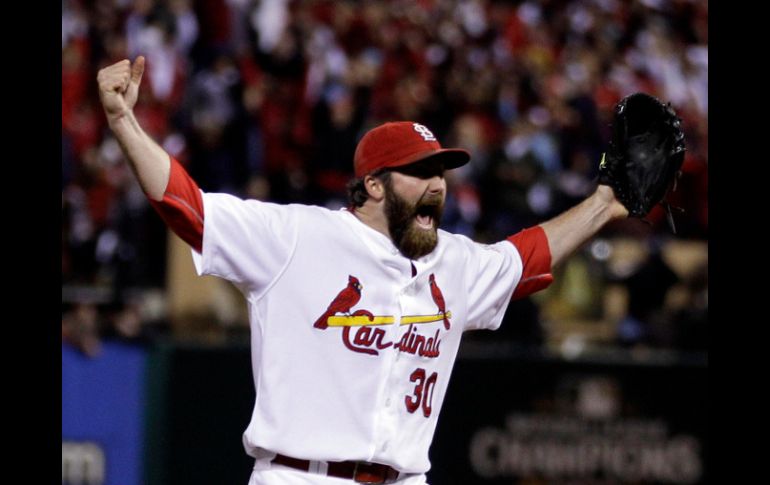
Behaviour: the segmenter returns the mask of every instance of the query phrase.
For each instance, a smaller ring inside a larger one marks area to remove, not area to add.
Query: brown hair
[[[348,201],[351,207],[361,207],[368,200],[369,196],[364,183],[364,177],[358,177],[349,181],[346,187],[347,189]],[[389,169],[379,169],[369,175],[371,175],[380,179],[386,185],[390,182],[391,174]]]

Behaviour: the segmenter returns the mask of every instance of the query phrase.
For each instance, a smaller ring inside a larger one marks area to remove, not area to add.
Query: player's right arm
[[[151,204],[171,229],[182,239],[198,252],[202,252],[203,228],[203,202],[200,190],[197,185],[178,162],[171,157],[142,129],[133,113],[145,65],[145,58],[139,55],[133,64],[128,60],[124,60],[100,70],[97,77],[100,98],[109,124],[143,190],[148,197]]]
[[[100,70],[97,77],[100,98],[110,127],[128,160],[142,188],[151,200],[162,201],[169,180],[170,162],[169,155],[153,140],[144,132],[133,113],[133,109],[138,97],[138,93],[145,65],[145,58],[139,55],[133,63],[128,60],[121,61]]]

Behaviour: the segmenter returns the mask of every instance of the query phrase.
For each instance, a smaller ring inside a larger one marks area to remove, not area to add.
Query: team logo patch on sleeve
[[[444,329],[449,330],[452,312],[446,310],[446,304],[442,293],[435,281],[435,277],[432,273],[429,279],[431,296],[438,309],[437,314],[409,315],[402,315],[399,325],[409,325],[408,329],[398,342],[386,342],[386,332],[379,326],[395,324],[396,318],[392,315],[376,315],[365,309],[352,309],[361,300],[363,286],[357,277],[349,275],[347,286],[341,290],[328,306],[325,312],[314,322],[313,327],[322,330],[338,327],[342,329],[342,340],[345,347],[354,352],[378,356],[379,351],[392,347],[397,350],[426,357],[439,357],[439,329],[430,338],[418,333],[415,326],[439,322],[443,322]],[[355,327],[355,334],[350,336]]]

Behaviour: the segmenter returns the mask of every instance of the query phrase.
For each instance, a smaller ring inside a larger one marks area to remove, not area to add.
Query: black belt
[[[399,472],[395,469],[387,465],[366,462],[352,461],[346,461],[342,462],[327,462],[327,468],[326,475],[334,477],[353,480],[358,483],[369,484],[387,484],[394,483],[399,478]],[[311,467],[311,461],[289,457],[284,455],[278,454],[271,462],[303,471],[310,471]]]

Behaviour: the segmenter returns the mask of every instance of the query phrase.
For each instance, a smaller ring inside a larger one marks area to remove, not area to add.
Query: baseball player
[[[551,270],[610,220],[628,215],[609,187],[600,186],[594,194],[559,217],[488,246],[438,229],[446,193],[444,171],[460,167],[471,159],[467,150],[443,148],[428,127],[410,121],[387,123],[364,134],[354,155],[355,180],[350,184],[350,207],[336,211],[298,204],[280,205],[201,191],[185,170],[144,132],[132,113],[146,62],[140,55],[133,63],[126,59],[98,72],[99,93],[107,119],[149,200],[169,226],[190,245],[197,273],[218,276],[235,283],[247,300],[250,321],[252,366],[256,396],[251,420],[243,435],[244,450],[256,460],[249,484],[327,484],[382,483],[422,484],[430,467],[428,453],[463,331],[498,328],[509,301],[546,287],[552,281]]]

